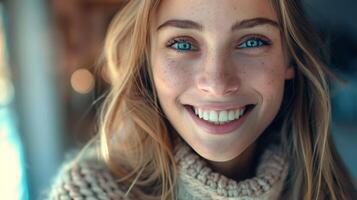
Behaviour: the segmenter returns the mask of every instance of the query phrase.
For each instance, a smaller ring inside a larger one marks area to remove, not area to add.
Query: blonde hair
[[[149,65],[150,43],[149,31],[153,12],[159,4],[159,0],[130,0],[122,10],[114,18],[109,28],[104,47],[104,64],[108,69],[111,76],[112,86],[104,101],[100,118],[100,141],[102,154],[107,164],[118,176],[123,185],[127,185],[127,194],[136,194],[141,190],[131,190],[134,186],[145,191],[146,187],[151,187],[150,193],[146,191],[146,199],[174,199],[175,192],[176,170],[173,149],[173,135],[169,125],[158,104],[156,92],[152,80],[152,73]],[[278,15],[281,28],[282,36],[296,72],[291,84],[293,96],[288,108],[284,111],[283,132],[280,139],[288,153],[291,164],[283,195],[288,199],[321,199],[323,195],[327,199],[351,199],[355,192],[351,181],[336,151],[330,135],[330,120],[331,113],[328,86],[326,79],[327,69],[321,58],[316,46],[316,39],[301,10],[301,5],[295,0],[270,0]]]
[[[283,126],[284,132],[289,133],[281,136],[283,144],[289,155],[291,164],[290,171],[291,176],[287,182],[290,186],[289,191],[285,194],[290,194],[289,199],[351,199],[356,196],[356,192],[352,182],[336,150],[331,137],[331,108],[329,91],[329,87],[326,75],[333,75],[328,69],[322,58],[323,53],[318,49],[323,48],[322,43],[307,20],[302,10],[302,6],[300,1],[292,0],[271,0],[280,21],[282,36],[286,44],[288,52],[291,58],[291,63],[295,68],[295,77],[291,88],[293,95],[291,105],[287,109]]]

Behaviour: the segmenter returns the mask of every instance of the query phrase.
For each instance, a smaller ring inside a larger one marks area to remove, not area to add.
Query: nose
[[[203,93],[208,95],[215,96],[224,96],[231,95],[239,91],[240,85],[240,80],[236,72],[235,65],[231,62],[224,56],[211,56],[208,58],[204,60],[206,60],[203,64],[202,69],[196,81],[197,88]]]

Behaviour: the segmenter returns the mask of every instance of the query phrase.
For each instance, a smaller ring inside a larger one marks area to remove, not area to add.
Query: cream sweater
[[[283,157],[280,149],[276,147],[271,147],[265,150],[260,158],[255,175],[254,177],[238,182],[233,180],[213,171],[202,158],[195,153],[186,143],[182,142],[175,146],[175,155],[178,171],[178,176],[176,192],[177,199],[182,200],[270,200],[279,199],[287,173],[288,165]],[[105,165],[104,163],[94,158],[84,160],[73,165],[63,167],[54,184],[49,195],[51,199],[61,200],[84,199],[101,199],[105,200],[110,199],[116,200],[125,199],[135,200],[146,199],[141,196],[125,196],[126,187],[116,183],[116,178]]]

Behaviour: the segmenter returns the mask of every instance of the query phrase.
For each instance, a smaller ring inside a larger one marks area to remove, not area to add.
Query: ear
[[[291,65],[287,67],[285,73],[285,78],[286,80],[293,79],[295,75],[295,67],[294,69],[293,65]]]

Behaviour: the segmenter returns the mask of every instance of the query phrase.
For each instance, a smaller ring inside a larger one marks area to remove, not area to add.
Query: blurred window
[[[0,199],[12,199],[14,200],[27,199],[27,188],[25,176],[23,153],[21,143],[16,127],[16,116],[12,106],[15,92],[11,79],[10,71],[8,66],[7,53],[4,25],[3,7],[0,3],[0,164]]]

